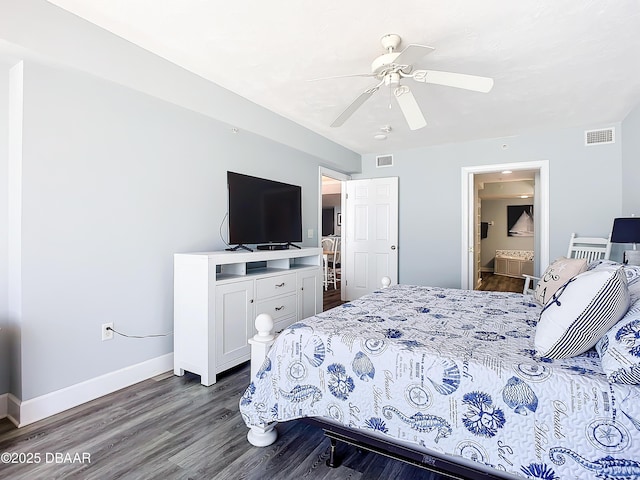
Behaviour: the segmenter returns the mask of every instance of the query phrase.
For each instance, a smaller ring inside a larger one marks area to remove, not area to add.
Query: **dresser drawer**
[[[256,282],[256,296],[257,300],[267,299],[275,296],[290,293],[294,293],[296,289],[296,273],[281,275],[258,279]]]
[[[277,334],[281,333],[283,330],[292,324],[296,322],[296,316],[287,316],[289,317],[284,317],[278,320],[279,321],[274,321],[274,326],[273,331]]]
[[[263,313],[267,313],[275,320],[282,317],[296,314],[297,302],[297,296],[293,294],[282,297],[258,302],[256,306],[256,315]]]

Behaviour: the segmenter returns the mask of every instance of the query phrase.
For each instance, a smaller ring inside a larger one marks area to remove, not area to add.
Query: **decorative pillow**
[[[536,328],[535,345],[537,353],[541,356],[555,359],[576,356],[592,348],[602,336],[625,315],[629,306],[629,296],[625,274],[621,267],[612,272],[607,270],[593,270],[582,273],[571,279],[556,292],[543,309]]]
[[[622,266],[626,275],[630,298],[630,303],[633,304],[640,298],[640,266],[617,263],[609,260],[599,260],[589,264],[588,268],[589,270],[596,269],[601,269],[614,270]]]
[[[637,300],[630,308],[626,315],[607,332],[596,344],[596,349],[601,359],[602,367],[610,382],[629,384],[640,384],[640,300]]]
[[[560,257],[551,264],[546,270],[538,282],[534,294],[534,298],[540,305],[544,306],[558,289],[562,286],[569,280],[587,269],[587,263],[585,259],[571,259],[564,257]]]

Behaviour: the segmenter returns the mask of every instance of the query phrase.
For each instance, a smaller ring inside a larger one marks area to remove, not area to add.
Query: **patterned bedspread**
[[[640,479],[640,386],[609,384],[602,372],[597,354],[592,350],[579,357],[562,360],[536,359],[532,343],[540,307],[521,294],[398,285],[372,294],[290,326],[281,333],[264,364],[240,401],[240,409],[247,426],[312,416],[328,417],[349,427],[377,432],[448,455],[462,456],[523,477],[547,479],[601,478],[612,479]]]

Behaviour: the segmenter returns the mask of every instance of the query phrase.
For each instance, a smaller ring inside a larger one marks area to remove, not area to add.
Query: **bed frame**
[[[361,431],[349,428],[318,417],[308,417],[301,420],[324,429],[325,434],[331,441],[330,456],[326,464],[333,468],[340,466],[335,454],[338,441],[352,445],[362,449],[380,454],[434,472],[456,479],[512,479],[519,478],[505,472],[501,472],[473,461],[460,457],[447,457],[441,454],[425,452],[404,444],[394,443],[380,437],[369,435]],[[249,340],[251,347],[251,378],[254,378],[266,358],[271,347],[275,341],[274,322],[269,314],[259,314],[255,321],[257,334]],[[246,438],[253,445],[259,447],[269,446],[275,442],[278,436],[275,422],[262,427],[258,426],[251,426]],[[390,283],[383,282],[383,289]]]

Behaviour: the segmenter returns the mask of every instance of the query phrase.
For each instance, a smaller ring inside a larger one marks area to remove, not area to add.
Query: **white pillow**
[[[544,306],[558,289],[575,276],[583,272],[587,269],[587,263],[585,259],[571,259],[564,257],[560,257],[548,266],[544,273],[538,282],[534,294],[534,298],[540,305]]]
[[[598,260],[588,265],[589,270],[594,269],[601,269],[614,270],[623,266],[627,279],[628,288],[630,296],[630,303],[633,304],[640,299],[640,266],[634,265],[623,264],[608,260]]]
[[[578,355],[593,347],[602,336],[625,315],[629,306],[629,295],[625,273],[621,267],[614,271],[604,270],[592,270],[582,273],[571,279],[556,292],[543,309],[536,329],[535,346],[538,355],[549,358],[566,358]]]
[[[610,382],[629,384],[640,384],[640,299],[634,302],[622,319],[617,323],[597,342],[596,347],[601,360],[602,367]]]

